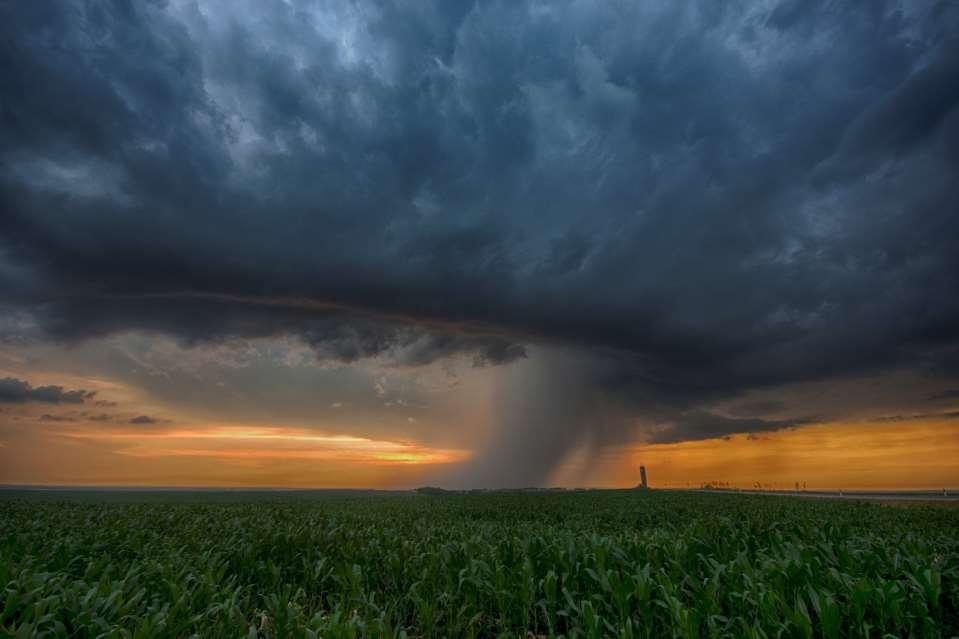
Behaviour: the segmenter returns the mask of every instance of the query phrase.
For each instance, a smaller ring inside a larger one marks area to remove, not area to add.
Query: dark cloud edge
[[[82,389],[74,390],[67,390],[58,385],[34,386],[28,382],[14,377],[0,378],[0,404],[21,404],[32,403],[55,404],[81,404],[96,397],[96,392]]]

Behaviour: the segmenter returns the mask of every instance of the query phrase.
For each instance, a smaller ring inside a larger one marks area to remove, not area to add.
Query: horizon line
[[[219,491],[228,492],[254,491],[261,492],[301,492],[308,491],[321,492],[381,492],[385,493],[414,492],[426,488],[438,489],[450,492],[489,491],[525,491],[537,490],[592,491],[643,490],[637,486],[618,487],[600,486],[539,486],[446,488],[439,486],[426,485],[407,488],[340,487],[237,486],[189,485],[172,486],[139,484],[54,484],[32,483],[0,483],[0,490],[75,491],[91,490],[107,492],[112,490],[120,492],[129,491],[215,492]],[[715,487],[699,486],[650,486],[647,490],[659,490],[689,492],[722,492],[792,494],[940,494],[945,493],[959,496],[959,487],[919,488],[811,488],[798,491],[790,488]]]

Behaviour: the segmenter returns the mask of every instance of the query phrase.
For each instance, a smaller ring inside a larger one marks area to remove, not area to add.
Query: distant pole
[[[641,476],[640,488],[644,489],[648,489],[646,470],[644,465],[640,465],[640,478]]]

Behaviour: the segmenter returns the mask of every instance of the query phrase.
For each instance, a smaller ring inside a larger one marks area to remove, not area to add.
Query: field
[[[0,497],[0,635],[67,637],[468,637],[472,636],[663,637],[946,637],[959,635],[959,509],[933,505],[895,505],[761,496],[625,491],[451,495],[344,493],[234,494],[8,493]]]

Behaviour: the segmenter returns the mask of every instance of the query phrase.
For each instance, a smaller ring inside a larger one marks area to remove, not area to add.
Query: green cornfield
[[[940,505],[901,505],[782,497],[650,491],[510,492],[446,495],[351,493],[9,493],[0,497],[0,635],[22,637],[759,637],[950,637],[959,635],[959,508]]]

